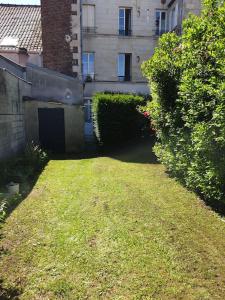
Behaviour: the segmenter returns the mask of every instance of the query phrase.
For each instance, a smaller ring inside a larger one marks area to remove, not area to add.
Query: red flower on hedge
[[[150,115],[147,111],[142,114],[147,118],[149,118]]]

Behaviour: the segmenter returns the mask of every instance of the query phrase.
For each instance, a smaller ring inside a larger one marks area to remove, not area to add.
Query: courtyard
[[[196,195],[188,191],[166,173],[164,168],[150,154],[151,148],[148,142],[98,157],[78,159],[54,159],[50,161],[40,176],[32,191],[8,217],[1,231],[0,287],[0,299],[7,299],[200,299],[224,299],[225,287],[225,263],[224,259],[225,245],[224,233],[225,229],[224,219],[205,205]]]

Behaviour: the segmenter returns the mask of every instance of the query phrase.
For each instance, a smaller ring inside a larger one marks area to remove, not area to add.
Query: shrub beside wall
[[[141,135],[143,129],[147,121],[146,119],[137,109],[138,106],[145,105],[146,103],[145,97],[128,94],[97,93],[93,99],[93,115],[95,131],[96,136],[98,141],[101,146],[106,146],[117,145],[122,143],[126,141],[137,137]]]
[[[149,105],[148,109],[153,120],[153,124],[157,132],[158,141],[155,147],[155,152],[162,163],[164,163],[172,174],[181,180],[190,188],[196,191],[211,202],[216,200],[225,203],[225,53],[224,49],[225,41],[225,4],[218,5],[218,0],[206,0],[202,17],[192,16],[183,23],[183,34],[180,38],[174,33],[163,35],[153,57],[143,64],[143,70],[151,85],[153,99]]]

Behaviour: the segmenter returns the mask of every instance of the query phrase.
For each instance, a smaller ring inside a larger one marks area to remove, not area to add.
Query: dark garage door
[[[51,151],[54,153],[61,153],[65,152],[65,136],[64,109],[58,108],[51,109],[47,108],[39,108],[38,110],[39,124],[39,137],[40,143],[43,148]]]

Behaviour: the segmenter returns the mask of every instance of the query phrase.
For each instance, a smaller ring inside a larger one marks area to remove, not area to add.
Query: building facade
[[[193,14],[199,15],[201,11],[201,1],[199,0],[172,0],[168,2],[167,19],[167,30],[170,31],[175,31],[179,34],[183,33],[182,32],[182,21],[186,18],[187,18],[190,13]]]
[[[57,141],[61,140],[60,147],[68,152],[79,151],[83,146],[83,132],[87,142],[93,138],[93,128],[91,114],[91,100],[94,93],[101,91],[106,91],[149,94],[148,85],[141,72],[141,64],[153,54],[158,41],[159,36],[168,31],[175,31],[180,35],[182,31],[182,20],[190,13],[199,14],[201,6],[201,0],[45,0],[41,0],[41,6],[25,5],[0,5],[0,24],[2,29],[0,33],[0,60],[0,68],[5,69],[21,79],[29,81],[31,85],[30,94],[25,93],[25,111],[26,138],[44,143],[52,140],[53,145]]]
[[[155,15],[157,10],[162,11],[166,10],[166,5],[160,1],[138,0],[115,0],[111,1],[97,0],[84,0],[82,7],[82,37],[83,53],[82,57],[83,65],[83,78],[85,82],[84,97],[90,97],[97,91],[111,90],[116,91],[126,92],[149,93],[146,81],[141,72],[141,63],[152,55],[158,39]]]
[[[182,21],[189,13],[199,13],[201,0],[195,0],[103,0],[42,0],[42,17],[43,61],[45,67],[70,75],[80,78],[84,83],[84,98],[90,98],[98,91],[113,91],[143,93],[149,93],[147,83],[141,72],[141,63],[153,54],[159,36],[168,31],[175,30],[180,34]]]
[[[83,83],[83,93],[85,108],[85,129],[86,137],[92,134],[91,111],[91,98],[97,92],[106,91],[148,94],[149,90],[147,82],[141,71],[141,63],[153,55],[159,36],[168,31],[175,31],[180,34],[182,21],[189,13],[199,13],[201,0],[78,0],[41,0],[42,24],[43,58],[44,67],[72,76],[80,78]]]

